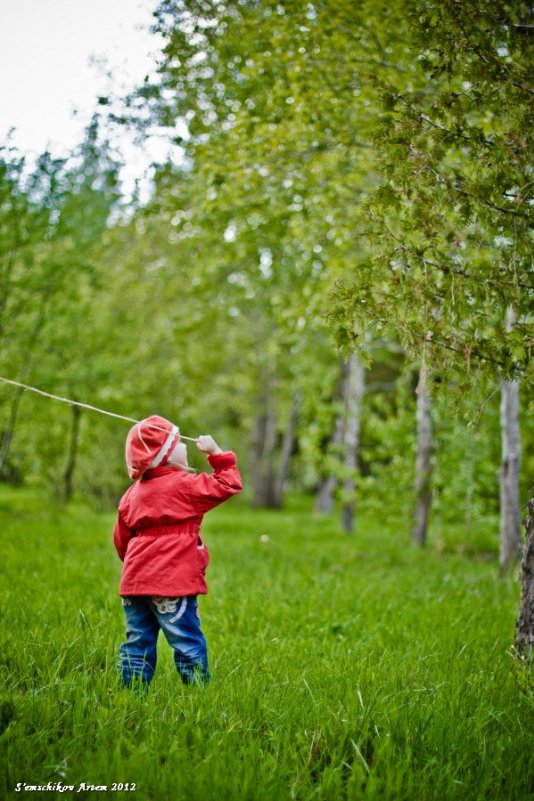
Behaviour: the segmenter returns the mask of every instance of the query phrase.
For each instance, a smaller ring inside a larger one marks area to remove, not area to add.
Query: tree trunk
[[[474,472],[474,442],[473,435],[469,434],[468,446],[466,458],[467,460],[467,471],[465,491],[465,501],[464,520],[466,527],[470,526],[472,521],[473,507]]]
[[[259,413],[255,416],[252,436],[250,458],[250,476],[254,506],[261,506],[260,492],[262,485],[262,445],[264,438],[265,416]]]
[[[283,502],[284,488],[288,473],[295,442],[295,435],[300,404],[300,394],[296,391],[293,396],[288,422],[284,434],[278,472],[274,484],[273,498],[276,508],[281,508]]]
[[[257,507],[268,507],[272,505],[274,492],[273,487],[273,455],[272,434],[276,424],[276,417],[273,409],[270,408],[258,413],[255,424],[253,438],[251,472],[251,480],[253,492],[253,504]]]
[[[337,485],[337,477],[332,473],[325,477],[321,484],[316,497],[315,512],[321,515],[328,515],[333,511],[334,505],[334,495]],[[337,420],[336,422],[336,433],[337,431]],[[338,417],[342,421],[342,418]]]
[[[521,597],[518,617],[516,625],[516,632],[515,645],[517,654],[526,659],[531,659],[534,643],[534,485],[531,491],[533,496],[528,505],[528,514],[526,522],[526,536],[522,561],[521,584]]]
[[[500,548],[499,559],[501,572],[506,570],[519,559],[521,552],[519,494],[520,443],[519,416],[519,386],[517,381],[501,381],[501,396],[500,413],[502,440],[502,458],[500,470]],[[506,324],[507,330],[511,330],[514,322],[513,310],[509,308],[507,313]]]
[[[276,445],[278,416],[276,398],[272,392],[267,399],[268,405],[267,413],[265,421],[265,435],[263,447],[262,462],[263,484],[263,488],[265,500],[265,505],[269,507],[276,507],[274,495],[274,483],[275,477],[274,460]]]
[[[347,533],[353,533],[355,525],[354,521],[355,509],[355,476],[357,468],[360,431],[361,405],[365,390],[365,371],[363,366],[356,357],[352,356],[349,361],[345,387],[346,407],[345,429],[344,434],[345,456],[344,464],[346,475],[343,485],[344,500],[342,506],[342,528]]]
[[[8,460],[10,448],[15,429],[22,396],[24,390],[21,388],[16,388],[12,402],[8,421],[2,437],[2,442],[0,448],[0,475],[4,474]]]
[[[337,477],[333,471],[323,479],[316,498],[315,511],[320,514],[329,514],[333,511],[334,505],[334,495],[338,481]],[[334,434],[332,438],[331,445],[337,448],[342,444],[344,427],[344,416],[340,413],[336,418]]]
[[[277,425],[278,421],[277,408],[276,388],[274,379],[272,375],[263,381],[258,396],[256,405],[257,411],[253,434],[251,461],[251,478],[254,506],[259,507],[277,508],[275,493],[275,453],[277,441]]]
[[[428,370],[423,364],[420,369],[418,386],[416,391],[417,395],[417,409],[416,413],[417,425],[417,449],[415,479],[415,523],[412,532],[412,539],[416,544],[421,546],[425,544],[427,537],[427,530],[431,504],[431,460],[433,448],[431,421],[431,404],[428,386]]]
[[[324,477],[321,483],[316,497],[315,510],[318,514],[329,514],[333,511],[334,505],[334,495],[338,482],[338,477],[332,469],[329,474]],[[345,422],[345,417],[344,412],[340,412],[336,417],[334,432],[329,444],[328,449],[339,450],[343,442],[343,437]],[[345,395],[345,387],[347,375],[347,366],[343,359],[340,359],[340,376],[335,398],[338,403],[344,401]]]
[[[72,405],[72,422],[70,436],[69,450],[67,463],[64,474],[64,497],[67,502],[72,498],[73,490],[73,478],[75,469],[78,450],[80,426],[81,410],[79,406]]]

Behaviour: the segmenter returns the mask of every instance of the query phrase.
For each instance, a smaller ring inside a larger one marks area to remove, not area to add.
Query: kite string
[[[144,422],[133,418],[129,417],[98,408],[94,406],[84,403],[52,394],[32,386],[27,385],[16,381],[5,378],[0,376],[0,382],[15,386],[58,401],[83,408],[118,419],[124,420],[133,423],[137,423]],[[186,440],[193,442],[198,442],[197,438],[188,437],[180,433],[180,438]],[[152,428],[168,433],[168,430],[152,424],[147,424]]]

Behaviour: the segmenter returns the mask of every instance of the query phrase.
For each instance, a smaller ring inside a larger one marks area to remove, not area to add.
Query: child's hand
[[[197,444],[197,448],[202,452],[207,454],[211,454],[222,453],[222,449],[218,446],[214,439],[209,435],[202,435],[198,437]]]

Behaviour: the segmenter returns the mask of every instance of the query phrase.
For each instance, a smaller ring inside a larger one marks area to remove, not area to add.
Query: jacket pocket
[[[207,548],[204,542],[199,535],[197,543],[197,553],[201,568],[203,572],[205,571],[209,562],[209,553]]]

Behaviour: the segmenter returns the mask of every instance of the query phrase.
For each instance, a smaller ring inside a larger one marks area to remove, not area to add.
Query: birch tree
[[[338,464],[339,456],[342,451],[343,437],[345,425],[345,392],[347,376],[347,367],[344,360],[340,358],[338,384],[332,404],[335,408],[334,431],[325,449],[326,453],[323,461],[321,479],[315,502],[315,511],[319,514],[329,515],[333,510],[335,502],[335,492],[338,485]]]
[[[521,552],[520,524],[519,474],[521,450],[520,441],[519,416],[519,382],[515,380],[503,380],[501,382],[501,394],[500,413],[502,444],[502,458],[500,470],[500,542],[499,559],[501,570],[505,570],[519,559]],[[508,307],[506,325],[508,330],[512,329],[514,321],[513,309]]]
[[[416,391],[417,402],[416,407],[417,435],[417,448],[415,478],[415,523],[412,533],[412,538],[415,544],[422,546],[426,542],[431,503],[431,461],[433,448],[431,414],[431,402],[428,381],[428,367],[423,363],[420,368],[418,385]]]
[[[534,486],[531,499],[528,505],[528,511],[525,528],[526,533],[521,572],[521,594],[519,611],[516,626],[516,634],[515,641],[516,653],[521,657],[530,660],[534,651]]]
[[[365,389],[365,373],[364,366],[358,358],[354,355],[348,360],[345,384],[345,414],[343,443],[344,447],[344,474],[341,517],[343,530],[347,533],[353,533],[355,526],[355,505],[356,479],[358,468],[358,455],[360,436],[362,405]]]
[[[337,411],[334,418],[334,431],[328,449],[331,453],[326,461],[329,466],[328,472],[323,477],[316,498],[315,510],[320,514],[329,514],[333,511],[336,491],[341,484],[341,527],[347,533],[354,533],[355,526],[356,497],[362,410],[362,405],[365,393],[365,368],[358,358],[353,356],[346,361],[341,360],[336,402]]]

